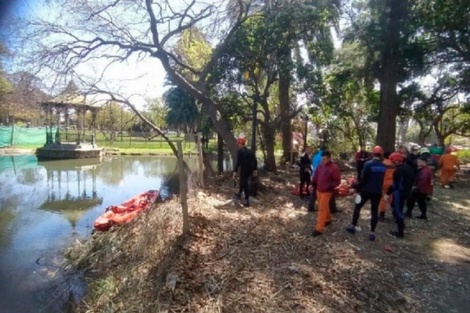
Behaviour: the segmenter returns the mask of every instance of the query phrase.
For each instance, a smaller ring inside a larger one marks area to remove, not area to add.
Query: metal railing
[[[70,143],[77,144],[86,143],[94,145],[96,144],[96,140],[95,135],[91,134],[85,134],[78,132],[67,133],[58,131],[55,134],[51,132],[47,132],[46,135],[46,139],[47,143],[55,143],[59,144]]]

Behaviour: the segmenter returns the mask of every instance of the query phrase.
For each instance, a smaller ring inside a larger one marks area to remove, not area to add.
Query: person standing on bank
[[[398,238],[404,238],[404,230],[405,226],[403,210],[406,199],[410,195],[414,179],[413,169],[405,163],[405,158],[400,152],[395,152],[390,155],[390,159],[396,168],[396,169],[393,175],[393,183],[386,195],[383,197],[386,201],[390,198],[388,197],[393,194],[392,205],[392,209],[393,215],[397,224],[397,231],[392,231],[389,233]]]
[[[251,150],[246,147],[246,139],[242,137],[237,139],[237,142],[239,149],[237,153],[237,158],[236,163],[233,174],[233,179],[236,179],[237,173],[239,170],[239,191],[234,195],[240,199],[242,191],[244,192],[245,202],[243,202],[244,207],[249,207],[249,179],[251,176],[256,177],[257,175],[257,160],[255,154]]]
[[[418,171],[412,191],[410,196],[407,201],[407,207],[406,216],[410,218],[412,217],[412,211],[414,207],[416,202],[417,202],[422,215],[416,217],[422,219],[427,219],[427,202],[426,200],[427,196],[431,194],[433,188],[432,183],[433,179],[433,175],[432,171],[427,164],[427,158],[419,158],[417,162]]]
[[[452,150],[449,146],[445,151],[445,154],[440,157],[439,164],[441,168],[441,186],[444,188],[454,188],[453,183],[454,181],[456,168],[460,170],[460,162],[457,156],[452,154]]]
[[[311,176],[312,156],[312,148],[308,146],[305,149],[304,153],[300,159],[299,162],[299,167],[300,167],[299,171],[300,181],[299,192],[299,196],[302,197],[304,196],[304,186],[306,186],[306,196],[310,196],[309,188]]]
[[[312,236],[318,236],[323,234],[325,227],[332,222],[330,210],[330,200],[333,195],[335,188],[339,186],[341,181],[341,176],[339,167],[331,160],[331,153],[325,150],[322,154],[322,161],[315,171],[313,182],[313,187],[316,188],[318,204],[319,204],[319,209],[317,214],[317,218],[315,230],[312,232]]]
[[[317,200],[317,194],[316,189],[313,184],[314,180],[315,172],[318,166],[321,164],[322,160],[322,153],[328,149],[323,145],[319,149],[317,153],[313,156],[312,161],[312,173],[310,187],[310,195],[308,207],[308,211],[311,212],[315,211],[315,204]],[[336,205],[335,194],[333,194],[330,199],[329,207],[330,209],[330,214],[334,214],[341,212],[338,210]]]
[[[387,168],[381,159],[384,150],[379,146],[375,146],[372,151],[373,159],[365,163],[361,178],[358,184],[357,189],[360,200],[355,206],[351,225],[345,228],[349,233],[354,234],[360,216],[360,212],[365,203],[370,200],[371,204],[371,222],[370,227],[369,240],[374,241],[376,238],[375,231],[378,221],[378,216],[379,204],[382,197],[382,191],[385,173]]]

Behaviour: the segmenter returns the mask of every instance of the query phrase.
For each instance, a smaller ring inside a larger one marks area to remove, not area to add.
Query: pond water
[[[98,160],[66,160],[39,162],[33,154],[20,156],[0,156],[0,313],[11,313],[59,312],[64,302],[68,299],[70,292],[83,293],[82,287],[73,292],[70,286],[70,276],[67,280],[57,271],[62,261],[62,252],[74,241],[89,236],[92,230],[93,221],[102,214],[107,206],[121,203],[139,193],[152,189],[160,189],[166,178],[176,170],[176,159],[170,157],[132,156],[116,156]],[[81,283],[77,280],[75,287]]]

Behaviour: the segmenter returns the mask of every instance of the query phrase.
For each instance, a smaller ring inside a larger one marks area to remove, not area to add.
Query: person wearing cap
[[[353,214],[352,224],[345,228],[350,233],[354,235],[360,215],[360,212],[365,203],[370,200],[371,204],[371,220],[369,238],[372,242],[376,238],[375,231],[378,221],[378,213],[379,203],[382,197],[382,190],[386,168],[385,164],[382,162],[381,158],[383,154],[383,149],[379,146],[375,146],[372,151],[373,159],[365,163],[361,178],[356,188],[360,196],[360,200],[355,206]]]
[[[406,157],[406,162],[416,173],[418,169],[417,166],[417,161],[420,156],[420,152],[417,146],[413,146],[411,149],[411,153],[409,153]]]
[[[400,152],[395,152],[391,154],[389,158],[396,168],[393,175],[393,182],[384,198],[387,201],[391,195],[393,195],[392,206],[393,215],[397,224],[397,231],[392,231],[389,233],[398,238],[404,238],[404,233],[405,223],[404,221],[405,217],[403,213],[403,209],[407,198],[411,193],[414,177],[413,169],[404,162],[404,157]]]
[[[341,175],[339,167],[331,160],[331,153],[325,150],[322,154],[322,161],[316,169],[313,181],[313,185],[316,189],[317,194],[318,206],[316,225],[314,231],[312,232],[312,236],[318,236],[323,234],[325,227],[332,222],[330,208],[330,201],[336,188],[340,185],[341,179]]]
[[[239,172],[239,192],[234,194],[240,199],[243,190],[245,198],[244,206],[249,207],[249,177],[257,177],[257,160],[255,154],[251,150],[246,147],[246,142],[245,138],[241,137],[237,139],[237,143],[239,148],[237,155],[236,164],[233,173],[233,177],[235,180],[238,170]]]
[[[432,191],[432,172],[427,163],[426,158],[422,157],[417,160],[418,170],[411,193],[407,200],[407,207],[406,216],[410,218],[412,217],[412,211],[417,201],[421,214],[421,215],[416,218],[423,219],[427,219],[427,205],[426,198]]]
[[[439,163],[434,159],[431,156],[429,149],[425,147],[422,147],[420,151],[420,157],[421,157],[425,158],[428,166],[431,170],[433,174],[433,180],[432,185],[434,185],[434,181],[436,172],[439,166]],[[433,187],[431,193],[426,197],[427,201],[430,201],[432,197],[433,193]]]
[[[421,148],[420,153],[420,157],[422,157],[426,158],[427,163],[430,168],[433,172],[433,174],[434,176],[436,171],[437,171],[439,164],[436,160],[432,158],[430,152],[428,148],[424,147],[425,148]]]
[[[460,170],[460,163],[457,155],[452,154],[452,150],[449,146],[445,150],[445,154],[441,156],[439,162],[439,166],[441,169],[441,176],[440,174],[441,186],[444,188],[453,188],[453,184],[455,175],[456,168]]]

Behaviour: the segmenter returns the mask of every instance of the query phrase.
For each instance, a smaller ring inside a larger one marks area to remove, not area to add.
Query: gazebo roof
[[[50,100],[49,100],[40,104],[43,106],[61,107],[78,108],[85,108],[91,110],[96,110],[99,108],[88,104],[85,94],[79,89],[73,81],[70,81],[66,88],[58,95]]]

